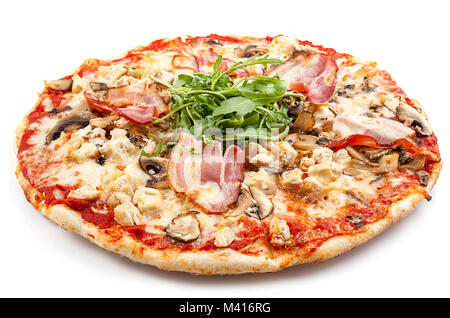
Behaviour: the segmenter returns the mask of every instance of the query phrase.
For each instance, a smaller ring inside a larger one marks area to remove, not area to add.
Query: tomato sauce
[[[289,226],[294,242],[294,247],[299,247],[303,248],[309,252],[312,252],[325,241],[333,237],[351,234],[355,234],[360,232],[365,228],[359,228],[346,217],[358,214],[363,220],[365,225],[376,222],[386,216],[392,203],[406,196],[414,189],[418,189],[419,185],[419,178],[415,175],[409,175],[406,181],[395,185],[388,183],[379,188],[377,198],[369,202],[367,206],[359,206],[355,204],[349,204],[343,208],[339,213],[343,216],[332,218],[324,218],[308,216],[301,206],[295,200],[288,200],[288,210],[295,213],[296,217],[285,217],[286,221]],[[273,247],[277,250],[284,249],[283,247]]]

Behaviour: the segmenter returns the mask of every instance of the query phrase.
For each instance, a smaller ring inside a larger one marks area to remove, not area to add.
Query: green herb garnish
[[[163,84],[170,88],[172,105],[171,112],[152,123],[157,123],[173,116],[172,128],[181,128],[206,141],[211,141],[211,131],[216,131],[222,140],[255,139],[275,140],[286,136],[289,130],[288,125],[292,120],[288,115],[288,109],[282,99],[286,96],[303,96],[299,94],[287,92],[286,83],[277,76],[271,77],[262,76],[246,77],[233,81],[231,77],[237,69],[253,65],[277,65],[285,63],[281,60],[269,58],[268,55],[259,58],[256,56],[234,64],[226,71],[221,66],[223,56],[219,56],[214,65],[213,71],[209,73],[181,74],[173,85]],[[239,127],[239,131],[230,135],[226,129]]]
[[[151,154],[150,154],[143,150],[141,150],[141,155],[147,157],[153,157],[157,156],[161,153],[162,149],[162,143],[161,139],[157,136],[153,134],[147,134],[147,135],[152,137],[156,139],[158,141],[158,145],[156,150]]]

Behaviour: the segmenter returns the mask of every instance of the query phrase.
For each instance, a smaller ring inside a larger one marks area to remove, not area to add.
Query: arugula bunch
[[[222,56],[220,55],[214,63],[213,71],[209,73],[181,74],[173,85],[164,84],[170,88],[172,105],[172,112],[152,123],[157,123],[173,115],[172,129],[180,127],[198,137],[202,137],[205,142],[211,141],[211,134],[218,135],[226,137],[214,137],[224,139],[255,139],[276,140],[287,135],[289,129],[288,125],[292,120],[288,115],[288,109],[282,99],[287,96],[303,96],[300,94],[288,93],[285,81],[280,80],[278,76],[270,77],[262,76],[244,77],[235,81],[231,78],[237,69],[243,68],[252,65],[275,65],[284,64],[281,60],[270,58],[266,55],[260,58],[256,56],[236,63],[226,70],[222,66]],[[236,128],[230,136],[230,128]]]

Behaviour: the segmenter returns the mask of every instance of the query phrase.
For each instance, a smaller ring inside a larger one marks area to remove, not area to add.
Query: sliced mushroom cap
[[[367,201],[360,192],[352,190],[347,190],[344,192],[359,203],[363,205],[368,206],[368,202]]]
[[[148,187],[160,187],[158,188],[164,187],[162,183],[166,183],[167,177],[166,170],[167,172],[168,159],[159,157],[151,157],[141,156],[139,159],[139,164],[142,170],[143,170],[150,176],[150,180],[146,183]]]
[[[420,183],[421,185],[425,187],[428,185],[430,177],[430,174],[427,172],[423,170],[421,170],[414,173],[419,177]]]
[[[258,219],[262,220],[268,216],[273,212],[274,206],[272,202],[266,195],[263,191],[258,188],[254,186],[250,186],[249,189],[252,196],[255,201],[259,211],[254,213]]]
[[[236,48],[236,52],[238,57],[243,58],[249,58],[257,54],[262,55],[266,54],[268,50],[266,48],[258,47],[259,46],[252,44],[250,44],[245,47],[241,48],[241,47]]]
[[[102,91],[107,91],[108,87],[105,83],[99,82],[91,82],[90,85],[91,89],[95,92]]]
[[[294,115],[299,115],[301,111],[312,108],[311,107],[311,103],[305,99],[307,98],[305,97],[288,96],[283,98],[283,102],[285,103],[288,108],[289,113],[293,114]]]
[[[399,160],[402,168],[411,169],[409,170],[415,171],[419,170],[423,168],[425,164],[426,158],[424,155],[418,155],[414,156],[408,155],[403,155],[403,156],[399,158],[403,159],[401,161]],[[407,156],[408,160],[405,159],[405,156]]]
[[[142,148],[147,144],[147,140],[148,140],[146,127],[141,125],[136,125],[131,127],[128,131],[128,134],[130,142],[132,143],[137,147]]]
[[[368,158],[353,147],[349,145],[344,149],[346,149],[348,153],[352,158],[357,160],[368,165],[369,166],[373,166],[377,165],[371,162],[370,162]]]
[[[108,90],[108,86],[104,83],[100,82],[90,82],[90,84],[89,85],[93,93],[97,98],[101,98],[105,96],[106,95]]]
[[[383,156],[390,153],[393,150],[386,148],[377,148],[368,147],[364,147],[359,149],[359,151],[363,153],[368,159],[372,161],[376,161],[380,159]]]
[[[390,151],[384,151],[384,149],[375,150],[371,153],[367,154],[378,160],[374,162],[370,161],[368,157],[353,147],[348,145],[346,149],[348,153],[352,158],[352,167],[356,168],[365,169],[374,173],[381,174],[393,171],[398,167],[399,154],[395,152],[390,154]],[[367,147],[365,152],[367,153]]]
[[[200,228],[198,220],[196,214],[200,212],[195,211],[192,211],[179,215],[177,217],[173,218],[171,222],[164,230],[166,233],[166,235],[176,240],[183,242],[190,242],[196,240],[200,235]]]
[[[412,107],[403,102],[397,107],[396,111],[397,117],[407,125],[413,126],[417,132],[418,132],[422,135],[427,136],[431,135],[433,132],[425,116],[418,111]]]
[[[346,220],[347,219],[358,228],[363,226],[364,224],[364,220],[362,216],[358,215],[348,215],[350,216],[346,216]]]
[[[233,215],[239,215],[243,213],[253,217],[257,217],[257,213],[259,212],[259,209],[257,208],[255,200],[253,198],[247,185],[243,183],[241,187],[240,194],[237,201],[236,202],[233,207],[232,212]]]
[[[64,106],[66,107],[56,108],[55,108],[49,111],[49,113],[56,114],[57,114],[67,111],[72,110],[72,107],[70,106]]]
[[[73,80],[70,78],[66,79],[61,79],[49,81],[50,82],[45,82],[45,86],[55,90],[59,90],[66,91],[70,90],[72,88]]]
[[[93,116],[93,114],[87,111],[75,111],[60,119],[55,126],[51,129],[46,138],[46,144],[50,144],[54,140],[58,139],[63,131],[66,131],[70,129],[86,127],[89,123],[90,120]]]

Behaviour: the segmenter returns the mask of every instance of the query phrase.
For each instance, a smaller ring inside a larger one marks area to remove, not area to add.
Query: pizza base
[[[174,271],[183,271],[195,274],[209,275],[220,274],[239,274],[251,272],[275,272],[289,266],[304,263],[322,262],[346,252],[364,243],[379,234],[411,213],[420,201],[426,197],[423,193],[413,193],[391,205],[385,217],[373,223],[367,225],[364,232],[351,235],[344,235],[331,238],[325,242],[307,257],[291,255],[284,255],[273,258],[262,256],[243,255],[231,249],[211,251],[197,251],[183,252],[160,250],[154,250],[135,240],[128,234],[123,235],[121,239],[112,241],[111,237],[99,230],[96,226],[85,221],[78,212],[63,205],[58,205],[47,207],[44,202],[36,202],[35,197],[41,193],[32,187],[28,180],[23,176],[19,163],[16,169],[16,175],[28,201],[42,214],[66,230],[79,234],[104,249],[114,253],[128,258],[135,262],[153,265],[163,270]],[[442,165],[442,161],[437,163],[425,190],[429,192],[437,181]],[[16,149],[18,147],[27,123],[26,116],[16,131]]]

